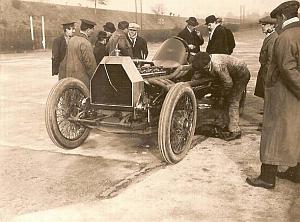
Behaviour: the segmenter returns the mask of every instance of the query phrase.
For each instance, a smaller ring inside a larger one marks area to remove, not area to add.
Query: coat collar
[[[285,30],[296,27],[300,27],[300,21],[296,22],[294,22],[287,25],[285,27],[278,31],[278,34],[280,34],[284,32]]]

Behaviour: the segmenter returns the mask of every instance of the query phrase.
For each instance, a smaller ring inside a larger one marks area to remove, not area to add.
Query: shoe
[[[226,141],[229,141],[237,139],[240,139],[241,137],[241,132],[230,132],[229,134],[224,137],[225,142]]]
[[[255,178],[247,178],[246,181],[249,185],[256,187],[261,187],[267,189],[274,189],[275,185],[275,183],[270,183],[266,182],[259,177]]]
[[[276,176],[281,179],[285,179],[291,181],[295,183],[300,183],[300,179],[299,176],[296,175],[296,167],[290,167],[284,172],[277,172]]]

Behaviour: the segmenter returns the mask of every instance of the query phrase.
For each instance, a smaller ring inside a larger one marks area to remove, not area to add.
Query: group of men
[[[89,82],[98,64],[100,63],[104,56],[115,55],[130,56],[131,58],[142,59],[146,59],[148,55],[147,43],[143,38],[138,35],[139,25],[135,23],[129,23],[125,21],[118,22],[117,30],[112,22],[107,22],[103,27],[103,31],[99,31],[97,35],[97,40],[94,47],[92,45],[89,38],[93,35],[96,23],[85,19],[81,19],[80,31],[78,35],[74,36],[75,30],[75,22],[69,22],[62,24],[63,26],[64,34],[54,40],[52,50],[52,75],[59,75],[59,80],[68,77],[73,77],[80,80],[89,88]]]
[[[262,126],[262,134],[260,147],[261,173],[257,178],[247,178],[246,182],[253,186],[271,189],[275,187],[276,176],[300,184],[300,68],[300,22],[298,17],[299,1],[292,0],[281,4],[271,12],[269,16],[259,20],[263,31],[266,35],[260,54],[259,61],[261,65],[258,75],[255,95],[264,98],[264,116]],[[64,34],[53,42],[53,75],[59,74],[59,78],[74,77],[79,78],[89,87],[89,79],[95,70],[97,65],[105,55],[118,55],[129,56],[133,58],[146,59],[148,52],[146,41],[137,35],[138,25],[134,23],[129,23],[125,21],[119,22],[117,31],[112,23],[107,23],[103,26],[104,30],[99,32],[97,41],[94,50],[88,39],[94,29],[95,23],[81,19],[80,35],[72,37],[75,30],[74,22],[63,24]],[[190,17],[187,21],[187,26],[177,35],[187,42],[192,58],[190,62],[194,70],[202,73],[206,73],[220,80],[223,85],[222,97],[226,98],[229,117],[228,129],[229,133],[228,140],[241,138],[241,130],[239,126],[239,102],[250,78],[250,73],[245,63],[231,55],[235,46],[234,38],[231,32],[220,24],[223,22],[211,14],[205,19],[209,34],[208,44],[205,52],[200,52],[200,47],[204,42],[202,35],[196,28],[199,24],[196,18]],[[290,166],[285,172],[278,172],[278,166]]]

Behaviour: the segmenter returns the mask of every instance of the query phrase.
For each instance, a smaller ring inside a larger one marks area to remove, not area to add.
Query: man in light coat
[[[89,89],[90,84],[90,80],[96,68],[96,61],[93,53],[93,49],[92,45],[89,41],[88,38],[93,34],[96,23],[88,20],[82,19],[81,20],[80,32],[78,36],[75,36],[70,39],[68,46],[67,61],[66,59],[67,65],[67,77],[71,77],[76,78],[82,81],[87,87]]]
[[[266,36],[263,42],[260,52],[259,60],[260,64],[260,68],[258,72],[255,90],[254,95],[255,95],[261,98],[264,98],[264,84],[268,69],[270,65],[273,50],[273,46],[275,41],[278,36],[277,31],[276,33],[275,29],[277,22],[278,21],[274,18],[269,17],[271,16],[267,16],[260,19],[259,22],[261,25],[262,31]]]
[[[195,71],[199,71],[201,73],[206,73],[220,81],[222,85],[222,90],[221,94],[223,98],[227,101],[228,114],[229,120],[228,127],[228,131],[231,133],[224,139],[229,141],[230,140],[237,139],[241,137],[241,130],[239,124],[239,109],[240,101],[250,79],[250,73],[248,69],[246,64],[242,61],[230,55],[220,54],[214,54],[210,55],[206,52],[198,52],[195,56],[192,62],[192,66]]]
[[[278,165],[283,165],[292,166],[285,172],[279,174],[281,178],[287,179],[297,183],[300,183],[300,98],[300,58],[299,54],[300,48],[300,24],[298,16],[299,1],[289,1],[283,3],[271,12],[271,17],[283,19],[282,29],[280,30],[279,35],[275,42],[271,64],[267,74],[265,85],[265,97],[264,114],[262,134],[260,148],[261,172],[259,176],[255,178],[247,178],[246,182],[251,185],[257,187],[262,187],[268,189],[274,188],[275,184]]]
[[[148,49],[146,40],[138,35],[138,31],[140,28],[140,26],[138,24],[134,23],[129,23],[128,39],[130,44],[132,47],[133,54],[133,58],[138,59],[146,59],[148,55]]]

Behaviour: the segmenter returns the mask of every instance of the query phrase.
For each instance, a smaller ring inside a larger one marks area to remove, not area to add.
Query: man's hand
[[[187,46],[189,47],[189,49],[193,50],[195,47],[195,45],[191,44]]]

